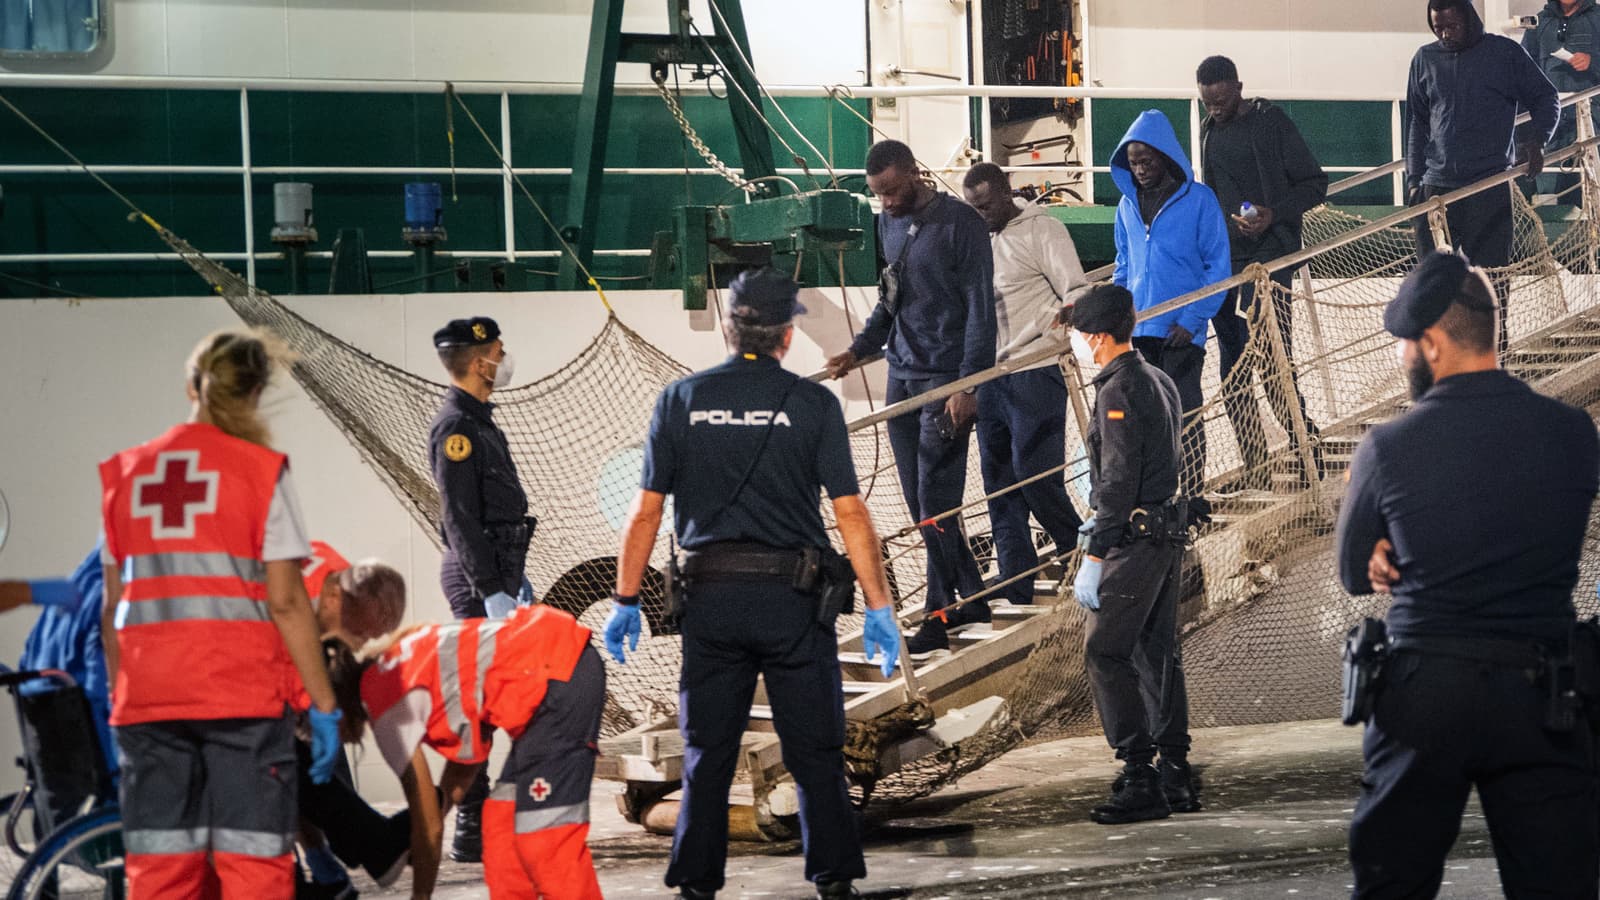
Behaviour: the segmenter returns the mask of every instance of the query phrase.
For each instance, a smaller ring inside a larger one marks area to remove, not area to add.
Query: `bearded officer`
[[[815,587],[799,587],[806,558],[831,552],[818,502],[822,488],[828,492],[850,562],[831,561],[858,577],[868,605],[864,641],[869,660],[882,648],[887,678],[899,652],[899,636],[874,528],[859,491],[841,407],[833,393],[780,367],[792,340],[798,286],[769,267],[743,273],[733,281],[725,326],[737,352],[723,364],[669,384],[658,400],[646,444],[642,484],[624,529],[614,610],[604,632],[608,651],[623,662],[625,636],[636,646],[639,633],[638,592],[668,494],[674,495],[676,534],[684,555],[683,646],[679,717],[685,744],[683,797],[665,882],[687,898],[710,898],[723,887],[728,825],[727,797],[758,676],[762,676],[786,767],[797,783],[807,877],[822,899],[855,896],[850,882],[865,875],[864,858],[843,769],[844,712],[833,608]],[[833,582],[852,592],[847,572]]]
[[[1572,597],[1600,469],[1600,442],[1589,414],[1540,394],[1498,367],[1495,293],[1484,273],[1456,254],[1434,251],[1421,261],[1384,312],[1384,328],[1398,339],[1414,407],[1371,431],[1356,450],[1338,524],[1337,550],[1341,583],[1352,594],[1391,592],[1387,654],[1364,737],[1365,776],[1349,832],[1356,898],[1436,895],[1469,793],[1477,787],[1507,896],[1596,897],[1600,852],[1591,733],[1583,721],[1563,718],[1561,689],[1551,690],[1576,619]]]
[[[497,322],[486,317],[453,320],[435,333],[432,340],[452,385],[431,426],[429,461],[440,497],[442,534],[445,543],[440,576],[444,593],[456,618],[504,617],[517,605],[519,593],[524,602],[531,602],[531,588],[525,587],[525,561],[534,522],[528,515],[528,503],[505,436],[492,419],[491,393],[510,384],[514,361],[505,348]],[[465,863],[481,860],[480,809],[490,789],[487,777],[482,771],[458,809],[451,859]]]

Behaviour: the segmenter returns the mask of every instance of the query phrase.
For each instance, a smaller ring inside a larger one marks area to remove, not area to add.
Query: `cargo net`
[[[1203,405],[1185,434],[1185,470],[1214,510],[1185,559],[1181,623],[1193,728],[1326,718],[1336,713],[1338,646],[1350,624],[1385,607],[1382,597],[1347,597],[1337,584],[1330,552],[1333,521],[1352,452],[1364,431],[1405,408],[1405,391],[1380,312],[1416,259],[1411,227],[1380,228],[1329,206],[1306,217],[1306,245],[1338,242],[1287,278],[1256,272],[1254,303],[1247,312],[1251,335],[1228,380],[1218,378],[1216,336],[1207,341]],[[497,414],[540,522],[528,559],[527,574],[540,597],[598,630],[608,609],[619,529],[640,472],[642,440],[657,393],[686,370],[612,316],[588,348],[558,371],[529,386],[496,393]],[[857,799],[902,800],[931,793],[1028,739],[1098,731],[1082,655],[1084,615],[1069,598],[1077,551],[1061,554],[1039,533],[1040,567],[1041,602],[1057,605],[1031,619],[1021,653],[1002,666],[976,670],[928,694],[940,716],[990,694],[1005,701],[1001,712],[970,736],[919,758],[856,778]],[[164,229],[161,236],[250,323],[276,330],[300,355],[293,374],[430,535],[438,536],[438,499],[426,462],[427,427],[446,389],[381,361],[325,332]],[[1548,232],[1522,193],[1514,191],[1517,244],[1512,265],[1493,274],[1509,289],[1510,369],[1529,380],[1572,375],[1600,349],[1600,321],[1591,320],[1596,229],[1589,214]],[[659,576],[668,548],[662,533],[642,593],[647,635],[626,666],[611,665],[604,733],[610,736],[676,715],[680,640],[657,634],[663,613]],[[907,513],[882,424],[854,431],[853,448],[867,502],[879,526],[902,619],[914,626],[923,604],[925,553]],[[944,518],[946,528],[958,520],[987,579],[997,577],[976,447],[970,456],[965,505]],[[901,705],[896,712],[852,724],[851,743],[870,757],[886,741],[926,727],[922,711]],[[1080,512],[1087,512],[1088,482],[1079,415],[1069,406],[1066,465],[1060,472]],[[1563,398],[1593,409],[1600,403],[1592,378],[1564,386]],[[1069,384],[1092,409],[1094,371],[1064,366]],[[1580,609],[1593,612],[1597,555],[1589,556],[1579,588]],[[859,652],[860,614],[840,618],[841,650]],[[847,663],[847,680],[872,679],[894,692],[870,667]]]

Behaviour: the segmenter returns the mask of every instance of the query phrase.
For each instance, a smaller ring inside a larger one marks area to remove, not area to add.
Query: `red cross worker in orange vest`
[[[506,763],[483,808],[484,874],[492,900],[599,900],[601,895],[587,843],[590,793],[605,693],[605,668],[585,629],[568,613],[543,605],[516,608],[506,619],[469,618],[442,625],[422,625],[398,631],[356,656],[341,643],[328,642],[329,666],[343,716],[344,740],[358,743],[368,723],[384,759],[401,779],[412,817],[413,897],[430,896],[436,876],[441,850],[443,816],[451,803],[459,803],[488,756],[491,729],[504,729],[514,739]],[[444,756],[447,762],[436,793],[422,744]]]
[[[296,774],[294,705],[303,696],[310,702],[312,780],[326,781],[338,752],[338,712],[319,646],[317,624],[301,578],[302,562],[311,555],[285,456],[268,447],[268,432],[258,413],[259,398],[286,354],[265,334],[224,330],[200,341],[186,367],[191,418],[148,443],[123,451],[102,463],[105,588],[103,630],[122,767],[121,800],[129,897],[168,900],[213,896],[274,900],[292,898]]]

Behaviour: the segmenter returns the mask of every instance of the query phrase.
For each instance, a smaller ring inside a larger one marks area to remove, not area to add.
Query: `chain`
[[[657,72],[653,79],[660,95],[685,137],[707,164],[733,185],[748,194],[754,195],[758,189],[756,185],[742,177],[719,159],[711,150],[688,121],[674,93],[666,87],[664,73]]]

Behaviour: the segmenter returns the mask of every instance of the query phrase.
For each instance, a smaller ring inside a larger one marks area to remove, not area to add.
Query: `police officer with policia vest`
[[[431,426],[429,461],[440,496],[442,533],[445,546],[441,567],[441,585],[456,619],[485,617],[504,618],[519,603],[532,603],[532,593],[524,578],[526,554],[535,524],[505,436],[492,419],[491,393],[510,384],[514,361],[504,347],[496,321],[486,317],[452,320],[434,334],[433,343],[453,384]],[[489,780],[482,771],[458,809],[451,858],[459,862],[481,861],[480,809],[489,791]]]
[[[641,627],[637,592],[658,532],[666,494],[675,496],[675,526],[681,561],[683,654],[678,717],[684,740],[683,796],[665,882],[686,898],[711,898],[723,887],[728,829],[728,795],[758,675],[763,678],[785,766],[797,784],[807,877],[821,899],[855,896],[851,883],[867,871],[842,765],[845,722],[834,618],[851,599],[858,577],[867,603],[864,646],[868,660],[883,652],[882,673],[888,678],[899,654],[899,633],[873,524],[859,491],[840,403],[830,391],[780,367],[793,338],[792,316],[802,312],[794,282],[771,268],[743,272],[733,281],[725,328],[735,352],[725,363],[671,383],[658,398],[646,443],[641,487],[624,527],[614,608],[604,632],[607,649],[619,663],[636,647]],[[826,488],[849,559],[838,556],[829,545],[818,500]]]
[[[1071,322],[1089,344],[1097,366],[1095,410],[1087,441],[1094,512],[1081,529],[1088,537],[1074,588],[1077,600],[1089,613],[1084,650],[1091,688],[1107,740],[1125,764],[1108,801],[1092,810],[1090,818],[1099,824],[1122,824],[1200,810],[1189,764],[1188,704],[1176,625],[1182,552],[1187,539],[1188,505],[1178,496],[1182,405],[1173,379],[1141,357],[1130,344],[1135,318],[1133,294],[1121,286],[1105,283],[1082,294],[1071,313]]]
[[[1433,252],[1408,276],[1384,313],[1384,327],[1397,338],[1414,407],[1368,433],[1355,454],[1336,533],[1340,580],[1350,594],[1391,593],[1386,647],[1375,636],[1359,657],[1378,651],[1384,657],[1364,736],[1365,773],[1349,836],[1356,898],[1432,896],[1437,893],[1468,795],[1475,785],[1488,823],[1506,896],[1596,897],[1600,855],[1592,733],[1573,707],[1572,691],[1594,693],[1563,665],[1574,630],[1573,592],[1600,468],[1600,442],[1589,414],[1537,393],[1496,363],[1496,300],[1484,273],[1453,253]]]

